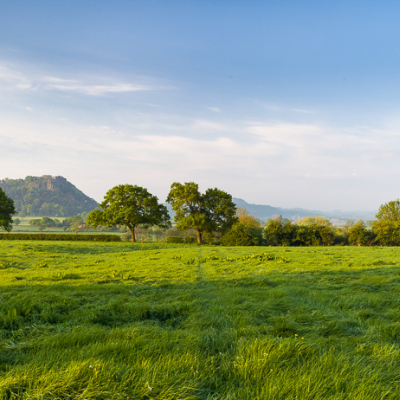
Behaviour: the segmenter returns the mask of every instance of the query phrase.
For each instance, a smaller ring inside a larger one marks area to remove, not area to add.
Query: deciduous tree
[[[373,222],[373,231],[376,236],[376,242],[382,245],[392,246],[396,246],[400,245],[400,201],[398,198],[397,200],[391,201],[380,206],[379,210],[375,217],[379,220]]]
[[[112,227],[118,225],[123,225],[127,226],[131,233],[131,240],[135,243],[135,228],[140,226],[145,227],[155,226],[166,227],[169,225],[169,217],[168,212],[165,206],[158,203],[158,198],[149,193],[146,189],[136,185],[127,185],[119,185],[109,190],[106,194],[103,202],[99,204],[102,210],[95,210],[90,213],[87,219],[87,224],[96,227],[101,225],[107,227]]]
[[[332,226],[332,225],[329,220],[318,216],[313,216],[315,217],[307,217],[298,221],[296,225],[303,226],[317,225],[324,226]]]
[[[288,221],[284,223],[280,220],[275,220],[273,219],[268,222],[264,229],[264,237],[266,241],[267,245],[276,246],[281,246],[279,245],[288,246],[292,245],[296,237],[297,226]]]
[[[12,217],[16,212],[14,205],[14,201],[6,195],[6,193],[0,187],[0,228],[4,228],[7,232],[12,230]]]
[[[236,217],[237,217],[239,222],[247,226],[255,228],[260,228],[260,223],[258,219],[254,216],[250,214],[248,210],[242,207],[237,207],[236,213]]]
[[[48,217],[44,217],[40,219],[33,219],[29,221],[29,224],[34,227],[38,228],[39,232],[41,232],[47,228],[56,226],[56,224],[54,220]]]
[[[236,211],[236,207],[232,200],[232,196],[225,192],[216,188],[212,189],[207,189],[203,195],[199,191],[198,184],[191,182],[187,182],[183,184],[176,182],[172,184],[167,200],[171,205],[175,213],[176,228],[182,230],[193,229],[197,231],[197,242],[201,244],[203,233],[208,232],[223,231],[230,227],[238,219],[235,217]]]
[[[241,222],[237,222],[222,236],[221,243],[225,246],[254,246],[260,244],[261,237],[260,230],[252,227]]]
[[[357,221],[349,230],[349,244],[352,245],[356,245],[360,246],[371,245],[373,241],[373,233],[370,231],[368,231],[363,221]]]
[[[400,201],[398,198],[397,200],[391,201],[380,206],[379,209],[378,213],[376,214],[376,218],[380,221],[400,221]]]

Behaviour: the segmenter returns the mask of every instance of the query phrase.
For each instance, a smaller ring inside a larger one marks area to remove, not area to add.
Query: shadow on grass
[[[145,322],[176,329],[200,329],[204,327],[222,327],[215,321],[224,320],[223,327],[236,328],[242,323],[249,327],[259,327],[266,324],[272,328],[268,331],[275,336],[290,336],[300,329],[310,331],[321,321],[325,324],[325,329],[320,328],[320,335],[338,334],[342,331],[356,331],[347,320],[345,330],[333,322],[348,318],[355,319],[357,314],[364,324],[373,319],[385,319],[385,311],[397,307],[397,295],[400,284],[398,267],[382,267],[353,271],[317,271],[277,273],[272,272],[266,276],[253,276],[240,279],[226,279],[204,280],[194,283],[166,283],[164,278],[159,287],[155,279],[150,286],[139,282],[107,283],[101,285],[89,284],[74,285],[70,282],[51,285],[1,286],[0,324],[1,336],[8,336],[17,330],[41,325],[66,323],[70,325],[95,324],[111,327]]]

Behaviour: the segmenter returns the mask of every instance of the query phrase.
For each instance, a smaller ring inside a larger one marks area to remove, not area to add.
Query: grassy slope
[[[0,242],[0,399],[239,399],[400,399],[400,356],[399,351],[400,329],[400,248],[236,248],[157,245],[27,242],[12,243]],[[271,254],[275,257],[257,257],[262,253]]]

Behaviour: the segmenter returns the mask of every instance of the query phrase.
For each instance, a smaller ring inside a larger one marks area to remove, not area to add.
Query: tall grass
[[[0,250],[0,399],[319,399],[399,399],[400,341],[400,251],[396,248],[230,248],[156,244],[108,243],[1,242]]]

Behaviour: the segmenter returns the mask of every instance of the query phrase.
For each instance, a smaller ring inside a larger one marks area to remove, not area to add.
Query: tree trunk
[[[197,243],[200,244],[202,243],[202,232],[201,230],[197,230]]]
[[[131,241],[134,242],[136,241],[135,236],[135,232],[134,228],[130,228],[131,234]]]

